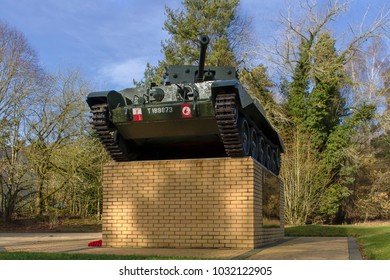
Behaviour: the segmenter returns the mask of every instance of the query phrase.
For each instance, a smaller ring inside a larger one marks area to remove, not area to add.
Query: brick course
[[[103,246],[111,247],[154,248],[168,247],[173,248],[255,248],[277,240],[284,236],[284,224],[282,220],[280,228],[262,228],[262,177],[264,172],[268,172],[264,167],[252,159],[248,158],[229,158],[151,161],[135,162],[112,162],[104,167],[103,184]],[[283,192],[282,184],[278,178],[282,196]],[[280,209],[283,209],[283,198],[281,200]]]

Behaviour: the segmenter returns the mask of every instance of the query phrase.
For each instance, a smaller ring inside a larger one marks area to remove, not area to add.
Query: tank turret
[[[206,54],[209,41],[208,36],[203,35],[199,37],[200,48],[199,65],[178,65],[168,66],[167,73],[167,79],[163,85],[153,85],[148,88],[129,88],[118,91],[113,90],[93,92],[88,95],[87,101],[92,113],[92,124],[97,136],[105,147],[114,161],[121,161],[194,158],[211,157],[240,157],[251,156],[262,164],[273,173],[278,174],[280,169],[280,155],[283,151],[283,144],[278,134],[269,122],[264,110],[258,100],[251,97],[246,91],[237,78],[236,68],[230,67],[205,66]]]

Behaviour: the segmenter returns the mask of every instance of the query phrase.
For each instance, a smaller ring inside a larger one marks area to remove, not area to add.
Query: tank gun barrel
[[[204,71],[206,52],[209,41],[209,37],[206,35],[201,35],[199,39],[200,45],[201,46],[200,51],[199,65],[198,72],[197,82],[203,82],[204,80]]]

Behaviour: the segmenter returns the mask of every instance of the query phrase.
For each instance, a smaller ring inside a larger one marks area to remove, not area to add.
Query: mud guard
[[[242,108],[244,108],[253,103],[252,99],[246,91],[242,86],[238,80],[222,80],[218,81],[212,82],[211,89],[213,96],[215,99],[215,95],[221,92],[222,89],[225,92],[233,92],[231,91],[237,92],[239,97]]]
[[[119,106],[123,107],[127,105],[126,102],[125,98],[118,92],[114,90],[110,90],[112,91],[105,91],[91,92],[87,97],[87,102],[90,108],[94,105],[97,104],[107,103],[110,110],[117,108]]]

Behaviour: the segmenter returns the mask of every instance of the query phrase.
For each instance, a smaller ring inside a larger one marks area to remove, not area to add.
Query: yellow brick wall
[[[197,248],[255,248],[283,237],[284,229],[261,229],[261,203],[262,172],[266,172],[263,167],[251,158],[220,158],[218,159],[205,159],[175,160],[111,163],[104,167],[103,188],[103,246],[114,247],[131,247],[135,248],[148,247]]]

